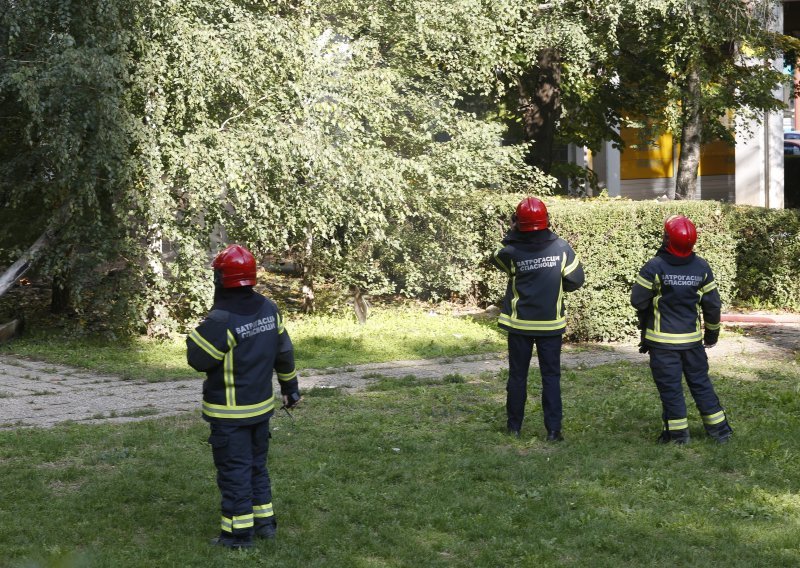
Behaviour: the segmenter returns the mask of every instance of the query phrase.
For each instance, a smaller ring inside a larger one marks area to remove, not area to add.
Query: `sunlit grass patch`
[[[494,324],[444,314],[440,315],[423,308],[400,307],[374,309],[366,325],[360,325],[349,315],[326,315],[299,317],[287,321],[286,325],[295,346],[298,368],[348,367],[357,364],[457,356],[498,351],[505,349],[505,340]],[[140,338],[125,340],[48,334],[41,332],[19,339],[0,347],[1,352],[113,374],[126,378],[142,378],[152,382],[197,377],[185,362],[185,339],[163,340]]]
[[[602,567],[719,566],[800,566],[797,529],[800,524],[800,444],[796,436],[800,422],[795,400],[800,371],[784,370],[785,361],[758,362],[760,380],[742,380],[723,371],[715,375],[717,390],[732,419],[735,434],[732,443],[721,447],[705,437],[699,415],[690,403],[691,445],[684,447],[656,445],[654,441],[660,427],[660,404],[647,364],[615,364],[564,373],[565,443],[545,443],[538,381],[530,381],[528,407],[521,439],[505,435],[504,379],[496,373],[437,382],[415,376],[378,382],[382,387],[351,395],[337,389],[311,389],[291,418],[280,412],[273,417],[270,463],[279,536],[242,555],[212,548],[205,542],[218,531],[218,499],[206,425],[198,414],[119,425],[64,425],[51,429],[0,432],[0,474],[4,481],[0,509],[15,514],[0,516],[1,550],[6,565],[16,567],[67,556],[101,567],[253,565],[290,567],[329,566],[415,566],[452,567],[541,566]]]

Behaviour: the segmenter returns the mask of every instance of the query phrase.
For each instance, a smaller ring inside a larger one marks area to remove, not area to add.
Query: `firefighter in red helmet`
[[[274,538],[277,525],[273,511],[271,486],[267,465],[267,455],[270,435],[269,421],[276,404],[273,388],[273,371],[277,372],[284,406],[293,407],[300,399],[292,342],[276,304],[253,290],[256,280],[256,262],[249,250],[239,245],[231,245],[217,255],[213,262],[215,291],[212,310],[203,321],[187,338],[187,361],[196,370],[207,374],[203,387],[202,415],[211,427],[209,440],[217,473],[217,482],[221,495],[221,532],[211,543],[231,548],[248,548],[253,546],[253,537]]]
[[[692,252],[698,235],[695,225],[684,215],[674,215],[665,220],[662,246],[653,258],[644,265],[635,279],[630,301],[637,310],[642,337],[639,352],[649,353],[651,371],[662,401],[662,429],[657,442],[684,444],[690,441],[687,410],[682,387],[682,376],[685,378],[703,421],[707,434],[720,443],[728,442],[732,430],[708,375],[709,367],[705,348],[711,348],[717,343],[720,331],[721,302],[712,270],[707,261]],[[705,331],[701,332],[701,312]]]
[[[584,283],[584,273],[581,263],[570,245],[550,230],[549,216],[545,204],[537,198],[527,197],[520,202],[513,217],[511,229],[502,241],[503,246],[492,256],[492,263],[510,276],[498,324],[508,332],[509,372],[507,387],[507,430],[511,435],[520,436],[527,394],[527,379],[534,344],[541,373],[543,415],[548,441],[562,441],[562,406],[560,385],[562,336],[566,326],[563,293],[577,290]]]

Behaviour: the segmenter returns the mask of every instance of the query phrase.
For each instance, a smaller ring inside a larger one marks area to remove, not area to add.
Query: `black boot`
[[[663,430],[656,440],[657,443],[664,444],[673,443],[677,445],[684,445],[689,443],[690,437],[688,429],[675,431]]]
[[[222,546],[231,549],[239,549],[252,548],[254,545],[251,533],[248,533],[237,535],[221,531],[220,535],[210,540],[210,544],[214,546]]]
[[[707,425],[705,426],[707,434],[719,444],[725,444],[729,442],[732,435],[733,431],[726,419],[722,423],[714,425]]]
[[[276,538],[277,527],[277,523],[274,522],[261,525],[255,525],[255,535],[257,538],[268,539],[272,539]]]
[[[551,442],[560,442],[564,440],[560,430],[549,430],[546,437],[546,441]]]

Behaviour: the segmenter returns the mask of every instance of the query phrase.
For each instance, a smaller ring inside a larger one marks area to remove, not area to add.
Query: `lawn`
[[[199,416],[146,420],[135,424],[94,426],[67,424],[48,430],[0,431],[0,529],[3,566],[171,567],[274,566],[287,567],[434,567],[563,566],[586,567],[714,566],[800,566],[800,441],[800,370],[795,362],[758,359],[717,364],[713,371],[720,397],[728,408],[735,431],[735,441],[722,447],[704,439],[697,411],[689,412],[693,442],[687,447],[655,445],[660,409],[647,365],[616,364],[564,373],[565,444],[543,443],[536,371],[532,371],[531,399],[521,440],[504,435],[504,375],[451,376],[441,384],[412,378],[379,381],[365,393],[345,394],[331,389],[309,391],[293,422],[285,414],[274,417],[270,463],[280,538],[243,553],[210,548],[205,541],[218,532],[218,498],[205,425]]]
[[[505,338],[497,329],[496,323],[465,317],[457,317],[412,305],[389,308],[374,308],[365,326],[359,325],[351,314],[308,316],[290,315],[286,325],[295,346],[298,369],[350,366],[354,364],[454,356],[505,350]],[[182,337],[169,341],[160,341],[144,338],[117,340],[100,337],[80,337],[56,334],[51,330],[43,330],[0,346],[0,355],[5,353],[84,368],[125,377],[157,381],[194,378],[194,373],[185,363],[185,343]]]

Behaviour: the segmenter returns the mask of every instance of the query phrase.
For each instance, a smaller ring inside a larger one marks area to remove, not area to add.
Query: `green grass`
[[[718,393],[729,411],[735,432],[734,442],[722,447],[705,439],[696,410],[689,412],[693,443],[686,447],[655,445],[661,407],[646,365],[621,364],[564,373],[565,443],[550,446],[543,441],[537,380],[531,382],[527,417],[520,440],[505,436],[503,376],[485,375],[436,384],[410,377],[354,395],[331,389],[310,390],[292,422],[284,413],[274,417],[270,463],[280,538],[247,552],[234,553],[209,547],[205,541],[218,532],[218,498],[205,425],[198,415],[118,425],[63,425],[48,430],[0,431],[0,535],[0,559],[7,566],[178,567],[268,566],[295,567],[493,567],[504,566],[645,567],[676,566],[800,566],[800,441],[800,368],[785,361],[739,361],[713,368]]]
[[[333,367],[397,360],[448,357],[505,350],[505,337],[498,331],[495,323],[479,322],[470,318],[436,315],[419,308],[374,308],[366,325],[360,326],[351,315],[300,317],[287,321],[287,328],[295,346],[298,369]],[[51,362],[86,368],[123,377],[159,381],[194,377],[194,372],[185,363],[185,344],[182,337],[172,341],[162,341],[140,338],[126,340],[58,335],[47,331],[32,334],[1,346],[0,352]]]

